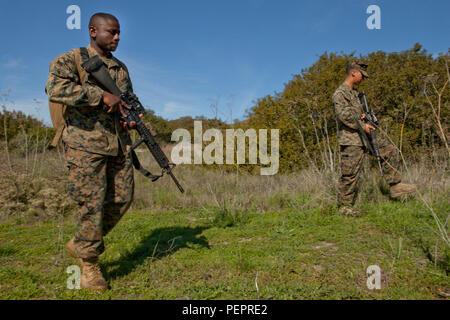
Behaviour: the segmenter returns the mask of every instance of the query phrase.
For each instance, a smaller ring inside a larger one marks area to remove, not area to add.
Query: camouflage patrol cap
[[[362,61],[358,59],[354,59],[350,62],[349,66],[352,70],[353,69],[360,71],[362,75],[366,78],[369,78],[367,71],[368,64],[367,64]]]

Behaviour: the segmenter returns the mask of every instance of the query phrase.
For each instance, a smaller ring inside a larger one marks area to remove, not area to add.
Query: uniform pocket
[[[95,197],[96,194],[100,194],[105,187],[105,166],[106,160],[104,156],[70,148],[67,148],[66,153],[66,164],[68,168],[68,193],[75,201],[82,202]]]

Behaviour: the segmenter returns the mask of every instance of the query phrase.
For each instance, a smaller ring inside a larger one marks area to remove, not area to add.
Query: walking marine
[[[362,80],[369,77],[367,70],[368,65],[356,59],[351,61],[347,68],[347,75],[345,80],[335,92],[333,96],[333,101],[337,118],[338,126],[338,142],[340,146],[341,160],[341,176],[339,181],[338,202],[340,207],[339,211],[343,214],[355,216],[360,214],[353,208],[357,195],[359,178],[365,153],[369,150],[368,140],[363,139],[360,129],[361,127],[370,138],[372,131],[377,129],[372,125],[366,122],[366,117],[358,91],[354,87],[360,84]],[[414,185],[402,183],[402,176],[399,170],[400,166],[399,158],[399,154],[393,145],[384,139],[377,138],[379,154],[381,157],[381,168],[384,177],[390,188],[390,194],[391,198],[398,198],[402,196],[413,192],[416,189]]]
[[[132,143],[128,131],[134,127],[135,123],[120,122],[118,111],[125,117],[123,108],[130,109],[121,99],[101,89],[92,77],[80,68],[80,57],[84,52],[78,48],[59,56],[51,62],[46,88],[50,103],[58,103],[65,112],[65,127],[60,131],[65,148],[65,156],[68,169],[68,194],[76,201],[80,220],[75,236],[67,243],[66,248],[71,255],[79,259],[82,267],[81,287],[99,290],[107,289],[107,284],[102,275],[97,257],[104,251],[103,237],[114,227],[129,208],[133,198],[134,182],[132,160],[128,151]],[[89,23],[90,43],[84,54],[90,57],[97,55],[102,59],[119,89],[124,92],[132,92],[133,88],[126,66],[111,54],[118,46],[120,39],[120,26],[117,18],[109,14],[97,13],[92,16]]]

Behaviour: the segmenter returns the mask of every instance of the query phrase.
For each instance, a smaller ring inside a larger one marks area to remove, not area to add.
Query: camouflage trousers
[[[367,149],[360,146],[342,145],[340,146],[341,156],[341,175],[339,183],[338,201],[340,205],[352,205],[355,203],[358,192],[358,188],[359,178],[365,153],[367,153]],[[383,139],[378,139],[380,154],[383,160],[382,163],[382,169],[384,177],[387,183],[391,185],[401,182],[402,177],[399,170],[400,168],[399,154],[393,145]]]
[[[103,237],[115,226],[131,205],[134,192],[134,180],[132,162],[130,157],[123,154],[119,149],[119,156],[107,156],[74,149],[67,147],[66,152],[66,162],[69,170],[68,179],[68,194],[76,201],[78,206],[79,222],[74,239],[75,250],[78,256],[85,259],[99,256],[104,250]]]

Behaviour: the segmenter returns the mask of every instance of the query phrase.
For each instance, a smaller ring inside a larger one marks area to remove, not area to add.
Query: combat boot
[[[68,241],[65,247],[67,252],[73,257],[77,259],[79,259],[80,263],[82,263],[81,258],[78,257],[75,250],[74,238],[70,239],[69,242]]]
[[[98,258],[92,258],[88,259],[80,259],[82,268],[81,283],[80,281],[81,288],[85,288],[95,290],[103,290],[107,289],[107,283],[103,276],[101,272],[100,266],[98,262]]]
[[[400,183],[396,183],[398,184],[392,185],[390,187],[390,197],[394,199],[398,198],[404,195],[406,195],[412,193],[417,190],[417,189],[416,185],[412,184]]]
[[[346,206],[341,206],[339,209],[339,213],[348,216],[357,217],[361,216],[361,213],[357,210],[350,206],[344,205]]]

